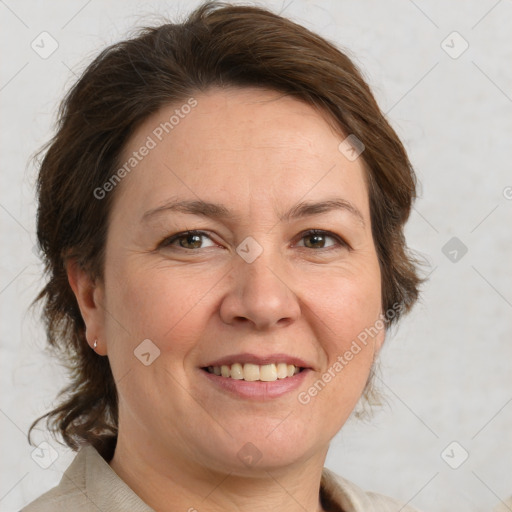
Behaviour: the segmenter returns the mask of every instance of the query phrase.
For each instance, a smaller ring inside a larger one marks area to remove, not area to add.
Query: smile
[[[292,377],[300,372],[303,368],[292,364],[282,363],[273,363],[261,365],[250,363],[236,363],[229,365],[209,366],[202,369],[216,376],[228,378],[236,380],[243,380],[249,382],[261,381],[264,382],[271,382],[280,379],[286,379]]]

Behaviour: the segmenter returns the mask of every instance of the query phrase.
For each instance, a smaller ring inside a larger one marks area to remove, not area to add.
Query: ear
[[[77,300],[82,317],[86,326],[86,335],[88,344],[100,355],[107,355],[107,348],[104,335],[104,320],[105,318],[103,305],[104,293],[102,283],[97,280],[92,279],[89,273],[74,259],[68,259],[66,263],[66,270],[69,283]],[[97,345],[94,347],[95,340]]]

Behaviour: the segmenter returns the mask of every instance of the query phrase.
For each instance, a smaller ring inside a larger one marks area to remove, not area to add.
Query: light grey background
[[[488,511],[512,494],[512,271],[511,223],[512,219],[512,1],[506,0],[431,2],[417,0],[267,1],[260,2],[316,31],[349,51],[365,74],[381,106],[404,141],[421,182],[420,194],[407,229],[409,245],[427,259],[430,279],[414,312],[402,322],[383,350],[380,386],[389,400],[368,425],[352,419],[333,442],[326,465],[365,488],[391,495],[426,511]],[[47,2],[0,0],[2,60],[0,75],[1,128],[0,249],[0,383],[0,416],[1,446],[0,511],[15,511],[57,483],[73,455],[42,432],[36,433],[36,441],[49,440],[60,456],[47,470],[34,463],[25,435],[32,420],[49,408],[66,379],[63,369],[44,355],[44,332],[36,314],[27,310],[42,283],[40,262],[33,252],[35,217],[34,185],[35,169],[27,162],[32,153],[51,137],[57,104],[82,69],[104,46],[123,38],[134,25],[151,24],[162,14],[187,13],[197,2],[115,0],[108,2],[79,0]],[[31,41],[40,41],[42,31],[48,31],[60,46],[45,60],[31,48]],[[452,441],[457,441],[443,455],[455,467],[466,449],[470,457],[455,470],[440,455]],[[459,246],[443,248],[453,236],[468,248],[464,256]]]

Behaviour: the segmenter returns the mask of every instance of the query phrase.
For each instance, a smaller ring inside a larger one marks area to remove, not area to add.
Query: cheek
[[[135,258],[130,263],[110,269],[110,286],[107,286],[107,318],[109,327],[108,342],[112,341],[113,349],[117,354],[121,348],[125,354],[127,346],[133,351],[144,339],[150,339],[159,348],[162,353],[171,352],[176,355],[187,351],[195,342],[198,333],[203,327],[202,322],[206,321],[205,306],[208,302],[208,295],[217,280],[215,272],[191,272],[184,267],[180,269],[161,268],[157,265],[149,266]]]
[[[332,425],[344,424],[359,399],[366,384],[375,356],[375,349],[384,335],[384,325],[381,319],[381,296],[380,273],[377,266],[368,265],[365,272],[357,272],[350,276],[345,275],[322,281],[323,285],[308,296],[308,309],[311,309],[311,324],[317,325],[315,335],[321,342],[325,363],[315,377],[313,384],[302,391],[298,401],[311,412],[311,418],[320,417],[330,420]]]
[[[381,294],[380,273],[377,265],[368,265],[363,269],[354,269],[350,272],[330,273],[324,276],[319,276],[314,287],[312,279],[307,288],[309,292],[303,296],[307,299],[308,307],[316,318],[316,325],[322,329],[330,355],[333,356],[332,352],[344,351],[348,345],[362,333],[377,322],[381,313]]]

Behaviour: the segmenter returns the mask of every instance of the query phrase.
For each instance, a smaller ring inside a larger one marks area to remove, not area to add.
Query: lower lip
[[[276,398],[297,390],[309,373],[310,369],[305,369],[293,376],[269,382],[257,381],[252,382],[224,377],[213,374],[201,369],[201,373],[216,387],[240,398],[263,401]]]

